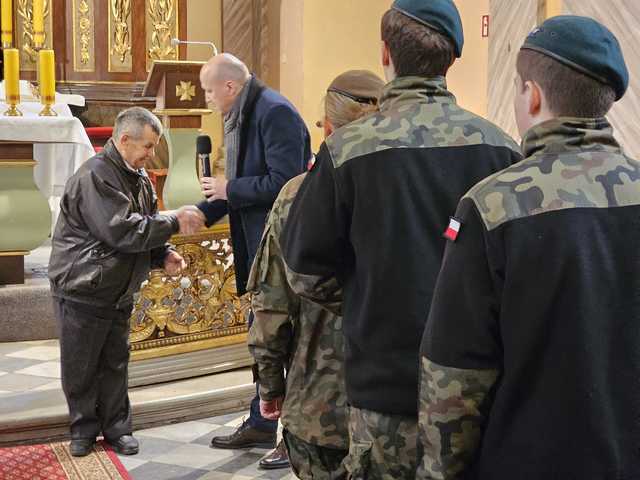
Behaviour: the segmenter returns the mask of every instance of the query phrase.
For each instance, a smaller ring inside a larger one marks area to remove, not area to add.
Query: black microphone
[[[203,177],[211,177],[210,156],[212,149],[211,140],[208,135],[200,135],[197,137],[196,148],[197,155],[200,163],[202,173]]]

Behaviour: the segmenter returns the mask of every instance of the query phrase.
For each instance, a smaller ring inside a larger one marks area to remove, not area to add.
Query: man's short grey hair
[[[114,139],[119,140],[124,133],[134,138],[138,139],[142,137],[144,128],[147,124],[159,137],[163,132],[163,128],[159,119],[147,109],[140,107],[131,107],[119,113],[116,119],[113,134]]]

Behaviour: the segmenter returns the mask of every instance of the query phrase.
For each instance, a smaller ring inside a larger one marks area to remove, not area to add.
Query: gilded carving
[[[34,44],[33,19],[33,4],[32,0],[18,0],[16,5],[19,27],[20,47],[23,53],[21,56],[21,70],[35,70],[37,59],[37,51]],[[45,37],[44,42],[44,48],[50,48],[51,44],[48,33],[51,31],[50,20],[51,0],[44,0]]]
[[[113,42],[112,53],[118,55],[121,63],[124,63],[126,55],[131,52],[130,35],[128,21],[131,11],[131,5],[129,0],[111,0],[111,7],[113,16],[115,20],[114,24],[115,28]]]
[[[178,14],[175,0],[147,0],[147,67],[149,70],[152,60],[169,60],[178,58],[178,51],[176,47],[171,44],[171,39],[178,36],[178,24],[177,20]]]
[[[191,101],[196,94],[196,87],[189,81],[180,81],[180,85],[176,85],[176,97],[179,97],[179,101]]]
[[[73,5],[73,19],[74,23],[73,27],[74,35],[74,69],[77,71],[91,72],[95,70],[94,49],[94,30],[93,23],[94,0],[74,0]]]
[[[109,41],[110,45],[109,52],[109,71],[124,71],[128,72],[132,70],[131,41],[131,9],[132,5],[131,0],[109,0],[110,13],[109,28]]]
[[[131,321],[130,339],[133,350],[183,343],[210,338],[236,335],[247,331],[248,297],[237,297],[233,264],[233,258],[227,231],[219,228],[213,232],[187,237],[174,237],[176,249],[188,263],[187,269],[179,277],[169,277],[161,270],[153,270],[142,287],[135,303]]]

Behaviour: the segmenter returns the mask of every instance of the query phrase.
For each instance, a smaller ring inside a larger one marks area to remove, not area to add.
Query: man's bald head
[[[202,73],[205,75],[212,75],[215,79],[223,81],[235,81],[241,83],[245,82],[250,78],[250,73],[246,65],[236,57],[228,53],[223,53],[213,57],[203,66]]]
[[[201,68],[200,79],[207,103],[217,110],[224,114],[228,113],[231,109],[235,100],[251,76],[251,75],[246,65],[236,57],[227,53],[223,53],[213,57]]]

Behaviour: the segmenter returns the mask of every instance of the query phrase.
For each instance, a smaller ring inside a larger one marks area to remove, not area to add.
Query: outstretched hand
[[[199,210],[194,204],[189,206],[183,206],[175,212],[177,218],[180,226],[180,234],[189,235],[197,232],[203,228],[205,224],[205,217],[201,210]]]

